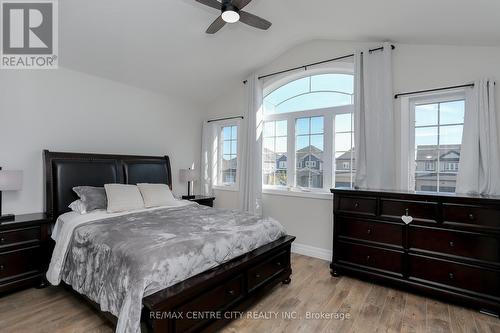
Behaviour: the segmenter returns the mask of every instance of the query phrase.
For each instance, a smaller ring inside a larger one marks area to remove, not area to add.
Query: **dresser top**
[[[419,197],[423,200],[426,200],[434,198],[448,198],[484,200],[489,201],[500,201],[500,195],[493,196],[477,195],[469,194],[447,193],[441,193],[425,192],[413,191],[391,190],[374,190],[356,189],[344,187],[340,187],[336,188],[331,188],[331,193],[356,194],[376,195],[399,196],[406,196]]]

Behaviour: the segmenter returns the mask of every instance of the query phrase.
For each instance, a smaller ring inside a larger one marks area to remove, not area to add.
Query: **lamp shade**
[[[181,169],[180,172],[180,180],[183,182],[187,182],[194,181],[198,179],[198,173],[196,170],[192,169]]]
[[[15,191],[20,190],[22,189],[23,177],[23,172],[19,170],[0,170],[0,191]]]

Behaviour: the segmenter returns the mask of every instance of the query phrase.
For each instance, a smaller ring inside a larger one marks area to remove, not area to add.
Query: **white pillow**
[[[144,204],[146,208],[164,206],[169,206],[176,205],[176,201],[168,185],[164,184],[157,184],[141,183],[137,185],[141,193],[143,198]]]
[[[80,214],[85,214],[87,213],[86,208],[86,206],[82,200],[79,199],[74,201],[68,206],[71,210]]]
[[[104,187],[106,192],[107,200],[107,212],[111,213],[136,210],[144,208],[144,203],[140,191],[136,185],[114,184],[105,184]]]

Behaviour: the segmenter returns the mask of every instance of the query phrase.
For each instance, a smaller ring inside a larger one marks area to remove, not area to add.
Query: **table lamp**
[[[21,190],[22,188],[23,172],[19,170],[2,170],[0,167],[0,222],[14,220],[16,216],[12,214],[2,215],[2,191],[14,191]]]
[[[182,196],[182,199],[194,199],[195,195],[193,194],[192,196],[191,192],[191,188],[192,182],[198,179],[198,174],[196,170],[192,169],[181,169],[180,172],[180,180],[188,183],[188,192],[187,196]]]

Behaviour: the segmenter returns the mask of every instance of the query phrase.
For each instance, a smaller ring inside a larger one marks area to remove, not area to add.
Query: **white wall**
[[[500,48],[494,47],[441,46],[431,45],[414,45],[396,44],[393,69],[394,75],[394,93],[434,88],[467,83],[485,76],[500,80]],[[265,194],[263,198],[264,214],[277,218],[286,228],[290,234],[297,236],[296,243],[324,250],[319,252],[326,253],[332,249],[332,200],[301,198],[277,195]],[[299,45],[290,50],[265,67],[255,71],[259,74],[265,74],[279,70],[352,53],[355,49],[363,47],[378,47],[381,43],[340,42],[336,41],[318,40]],[[229,92],[210,107],[210,117],[216,117],[228,115],[239,115],[244,113],[244,84]],[[236,207],[237,203],[234,193],[228,194],[217,191],[217,205],[221,207]],[[497,84],[497,101],[500,101],[500,93]],[[500,114],[498,118],[500,129]],[[499,102],[496,108],[500,108]]]
[[[42,169],[42,150],[62,151],[152,155],[171,155],[174,184],[174,192],[183,193],[186,189],[186,184],[178,182],[178,169],[190,167],[194,163],[198,165],[200,153],[201,129],[201,116],[199,112],[201,108],[175,99],[104,79],[61,68],[57,70],[21,71],[1,71],[0,76],[0,165],[5,169],[24,169],[24,185],[21,192],[4,192],[3,212],[8,213],[23,213],[44,211],[44,189]]]

